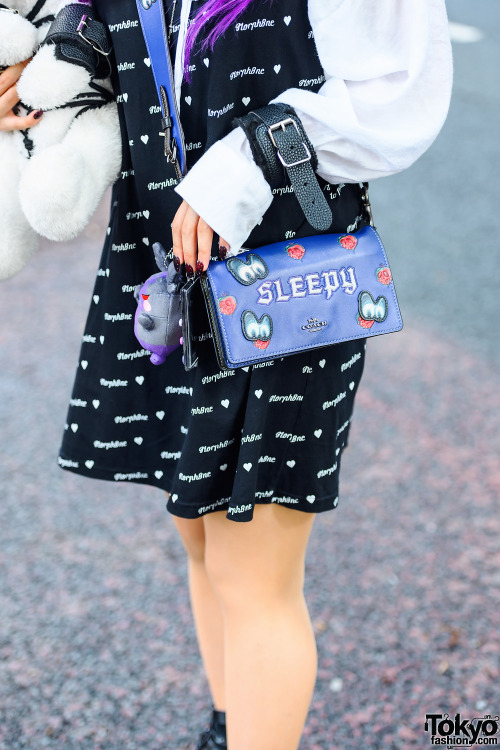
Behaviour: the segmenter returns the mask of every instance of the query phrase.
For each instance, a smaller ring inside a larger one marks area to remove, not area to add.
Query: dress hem
[[[175,466],[165,467],[171,471],[164,471],[161,477],[155,476],[155,472],[138,470],[127,473],[102,469],[97,466],[85,467],[85,460],[66,457],[60,453],[58,459],[58,466],[62,469],[92,479],[115,482],[125,482],[152,486],[170,494],[175,472]],[[252,505],[276,504],[307,513],[319,513],[335,509],[338,504],[338,493],[329,495],[311,503],[309,507],[297,508],[295,503],[289,502],[295,500],[302,503],[309,503],[306,497],[290,496],[276,488],[272,498],[258,498],[253,501]],[[206,512],[200,513],[198,509],[191,505],[172,500],[170,495],[165,506],[166,510],[172,515],[188,519],[194,519],[218,511],[225,511],[229,520],[245,523],[253,519],[232,516],[228,513],[229,505],[228,501],[220,504],[207,502],[203,508]],[[274,498],[286,495],[287,501],[281,501]]]
[[[215,507],[209,507],[216,504],[207,504],[205,512],[199,513],[196,508],[173,501],[169,498],[166,507],[167,511],[172,515],[183,518],[190,519],[200,518],[211,513],[222,511],[226,511],[226,519],[241,523],[250,522],[253,518],[233,516],[228,513],[229,503],[222,504]],[[320,501],[316,501],[307,508],[303,507],[299,508],[289,502],[281,502],[277,499],[258,499],[253,502],[253,506],[260,505],[269,505],[274,504],[304,513],[319,513],[331,510],[335,510],[338,505],[338,494],[325,497]],[[297,502],[302,502],[306,499],[296,497],[291,499],[297,500]],[[173,512],[178,510],[182,512]]]
[[[59,453],[57,461],[59,468],[82,476],[88,479],[92,479],[115,482],[125,482],[150,485],[166,492],[170,492],[170,487],[173,481],[176,464],[167,465],[163,468],[154,470],[148,469],[141,470],[137,469],[127,472],[122,469],[117,469],[114,471],[108,468],[104,469],[92,462],[92,466],[87,466],[85,459],[70,457],[64,454]]]

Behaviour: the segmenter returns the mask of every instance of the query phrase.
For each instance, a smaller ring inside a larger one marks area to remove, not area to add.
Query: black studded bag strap
[[[285,182],[285,172],[288,177],[297,199],[309,224],[319,231],[326,231],[332,224],[332,213],[316,177],[317,159],[316,154],[300,119],[293,108],[286,104],[277,103],[264,106],[234,120],[234,125],[242,127],[249,141],[255,161],[262,170],[265,178],[272,188],[283,186]]]

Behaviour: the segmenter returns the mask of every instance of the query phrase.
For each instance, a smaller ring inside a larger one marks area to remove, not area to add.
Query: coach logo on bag
[[[375,300],[368,291],[362,291],[358,298],[359,314],[362,319],[366,321],[371,321],[382,322],[387,318],[388,310],[388,303],[386,297],[380,296]]]
[[[251,252],[247,257],[247,261],[243,261],[239,258],[230,258],[226,263],[226,268],[238,282],[246,286],[252,285],[256,280],[265,278],[268,274],[268,267],[261,257]]]
[[[328,324],[327,320],[320,321],[316,318],[309,318],[307,324],[301,326],[301,329],[308,332],[314,332],[321,331],[323,327],[327,326]]]
[[[253,311],[246,310],[242,313],[241,320],[243,334],[247,340],[254,342],[258,341],[262,341],[266,342],[270,340],[273,332],[273,324],[271,316],[268,314],[263,314],[259,320]]]

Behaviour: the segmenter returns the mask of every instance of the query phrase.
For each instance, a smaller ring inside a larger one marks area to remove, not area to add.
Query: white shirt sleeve
[[[414,163],[434,141],[446,118],[450,100],[452,80],[452,55],[444,0],[308,0],[308,11],[317,49],[325,74],[325,81],[317,93],[299,88],[288,89],[272,101],[287,103],[295,108],[318,154],[318,174],[333,184],[365,181],[397,173]],[[229,243],[234,253],[240,248],[252,229],[259,223],[272,201],[272,193],[260,170],[253,161],[249,145],[240,127],[212,145],[175,189],[213,229]]]

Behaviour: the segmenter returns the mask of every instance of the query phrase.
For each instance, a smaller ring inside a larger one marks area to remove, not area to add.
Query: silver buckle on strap
[[[300,132],[296,122],[291,118],[287,118],[268,127],[268,134],[274,146],[277,150],[277,156],[284,167],[289,168],[297,166],[311,161],[312,157],[307,145],[302,140],[301,143],[307,155],[306,158],[290,163],[286,162],[280,152],[279,147],[274,138],[273,131],[281,129],[284,133],[286,125],[292,125],[294,126],[298,136],[301,138]]]
[[[83,30],[88,27],[87,18],[89,17],[85,14],[83,14],[79,24],[76,30],[79,36],[97,52],[105,56],[109,56],[111,52],[106,52],[94,44],[91,40],[84,36]]]

